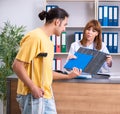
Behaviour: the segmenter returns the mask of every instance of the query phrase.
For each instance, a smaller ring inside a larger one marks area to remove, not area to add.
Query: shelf
[[[64,53],[53,53],[56,55],[68,55],[68,52]],[[118,55],[119,57],[120,53],[109,53],[112,55]]]
[[[94,2],[96,0],[45,0],[48,2]]]
[[[103,29],[120,29],[120,26],[102,26]],[[83,28],[86,26],[67,26],[66,29],[72,29],[77,28],[75,29],[81,28],[85,29]]]
[[[102,2],[119,2],[120,0],[45,0],[48,2],[92,2],[96,1],[97,3],[97,1]]]
[[[109,29],[120,29],[120,26],[102,26],[102,28]]]
[[[120,53],[109,53],[113,56],[114,56],[118,55],[119,57]]]
[[[83,28],[83,30],[85,26],[69,26],[65,28],[68,29],[76,29]]]
[[[64,53],[53,53],[56,55],[68,55],[68,52]],[[116,55],[114,56],[118,55],[119,57],[120,53],[110,53],[110,55]]]
[[[120,0],[99,0],[99,2],[119,2]]]
[[[64,53],[53,53],[56,55],[68,55],[68,52]]]

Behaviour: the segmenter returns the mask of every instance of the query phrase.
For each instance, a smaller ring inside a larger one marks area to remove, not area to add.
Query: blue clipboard
[[[78,69],[82,69],[83,72],[84,70],[93,57],[92,55],[85,54],[78,52],[77,51],[74,55],[78,58],[72,59],[71,59],[65,64],[64,68],[68,70],[72,70],[74,68],[72,67],[77,67]]]

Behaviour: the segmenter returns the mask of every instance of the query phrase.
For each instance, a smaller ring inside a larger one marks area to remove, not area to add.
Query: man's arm
[[[24,66],[25,63],[16,59],[15,58],[13,65],[12,66],[14,71],[19,78],[31,91],[32,95],[36,98],[42,97],[44,93],[42,89],[36,86],[33,82],[29,77],[27,74],[26,70]]]
[[[61,79],[71,79],[77,77],[75,76],[80,76],[82,72],[83,71],[77,68],[73,68],[73,69],[70,73],[66,74],[64,74],[53,71],[53,78],[54,80]]]

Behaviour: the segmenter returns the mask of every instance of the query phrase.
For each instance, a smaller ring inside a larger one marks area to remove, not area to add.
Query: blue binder
[[[113,6],[108,6],[108,26],[113,26]]]
[[[79,32],[75,32],[74,34],[74,38],[75,42],[81,39],[80,38]]]
[[[85,67],[86,67],[93,57],[94,56],[86,54],[77,52],[74,54],[77,58],[75,59],[71,59],[65,64],[64,68],[68,70],[72,70],[74,66],[75,67],[76,67],[83,70],[84,72]]]
[[[113,33],[108,33],[108,49],[111,54],[113,51]]]
[[[51,5],[46,5],[46,10],[47,12],[53,7]]]
[[[103,6],[99,6],[98,9],[98,20],[100,23],[102,27],[103,25],[103,14],[104,10],[103,12]]]
[[[104,5],[106,6],[103,6],[104,10],[103,17],[103,26],[108,26],[108,6]]]
[[[58,7],[57,5],[46,5],[46,11],[48,12],[50,9]]]
[[[107,32],[103,32],[102,35],[102,40],[106,45],[108,49],[108,33]]]
[[[113,53],[118,53],[118,33],[114,33],[113,36]]]
[[[113,10],[114,8],[113,13],[113,26],[118,26],[119,24],[118,25],[118,21],[119,15],[118,17],[119,13],[119,7],[117,6],[113,6]]]
[[[54,35],[50,36],[50,38],[54,45],[54,52],[56,52],[56,37],[57,36]]]

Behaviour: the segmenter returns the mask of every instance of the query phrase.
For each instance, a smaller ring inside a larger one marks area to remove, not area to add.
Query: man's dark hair
[[[46,23],[50,23],[55,19],[59,19],[63,20],[66,18],[64,17],[69,17],[69,15],[64,9],[57,7],[58,8],[54,8],[50,9],[47,13],[47,11],[43,11],[40,13],[39,13],[38,17],[39,15],[40,20],[42,20],[46,19]]]

